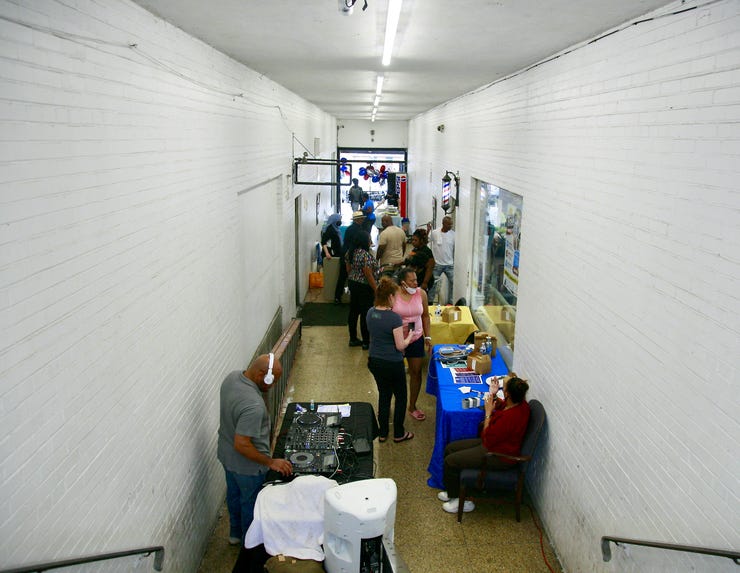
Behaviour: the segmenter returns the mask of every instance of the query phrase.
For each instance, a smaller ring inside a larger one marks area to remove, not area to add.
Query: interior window
[[[477,324],[483,329],[495,335],[504,360],[511,366],[514,347],[519,263],[523,197],[489,183],[476,181],[478,192],[476,210],[472,274],[470,301]]]

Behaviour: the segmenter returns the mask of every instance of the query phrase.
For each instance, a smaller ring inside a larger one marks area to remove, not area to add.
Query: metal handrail
[[[162,571],[164,558],[164,546],[152,546],[142,548],[74,558],[51,562],[47,562],[7,569],[0,570],[0,573],[40,573],[48,570],[105,560],[141,554],[149,554],[154,553],[154,560],[153,567],[155,571]]]
[[[603,561],[607,562],[611,560],[611,555],[610,542],[616,543],[614,545],[627,544],[636,545],[664,549],[709,555],[728,558],[733,560],[735,564],[740,565],[740,552],[727,550],[692,546],[649,541],[607,536],[601,537],[601,545]]]

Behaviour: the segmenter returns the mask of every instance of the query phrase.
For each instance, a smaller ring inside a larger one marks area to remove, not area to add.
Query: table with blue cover
[[[435,443],[428,469],[430,476],[427,483],[431,487],[443,489],[443,466],[444,450],[448,443],[457,440],[477,437],[479,423],[483,420],[484,414],[482,409],[477,408],[463,409],[461,400],[467,396],[480,396],[474,393],[463,395],[458,388],[462,386],[470,386],[472,390],[488,392],[488,385],[484,382],[489,376],[496,375],[500,376],[508,373],[508,369],[498,350],[492,361],[491,371],[481,376],[482,384],[473,384],[455,385],[450,368],[443,367],[439,360],[439,348],[450,348],[450,345],[436,345],[433,350],[433,355],[429,363],[426,391],[437,398],[436,413]]]

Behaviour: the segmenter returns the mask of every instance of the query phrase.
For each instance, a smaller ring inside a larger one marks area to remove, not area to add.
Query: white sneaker
[[[459,498],[452,498],[447,502],[443,503],[442,507],[445,512],[452,513],[457,513],[459,506]],[[475,505],[472,501],[466,500],[463,507],[463,512],[471,512],[475,509]]]
[[[447,502],[450,501],[449,495],[446,491],[442,491],[437,494],[438,499],[443,502]]]

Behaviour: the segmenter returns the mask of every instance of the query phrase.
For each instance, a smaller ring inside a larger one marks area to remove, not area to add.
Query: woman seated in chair
[[[516,456],[520,454],[520,449],[529,421],[530,409],[525,397],[529,387],[526,381],[519,378],[513,372],[503,385],[504,400],[499,399],[492,394],[485,400],[485,418],[480,438],[459,440],[449,443],[445,449],[443,477],[446,491],[438,493],[438,499],[444,502],[442,507],[448,513],[458,513],[460,472],[464,469],[481,467],[485,458],[488,469],[507,469],[518,462],[495,456],[485,457],[488,452],[492,452]],[[463,512],[472,512],[475,508],[473,501],[465,500]]]

